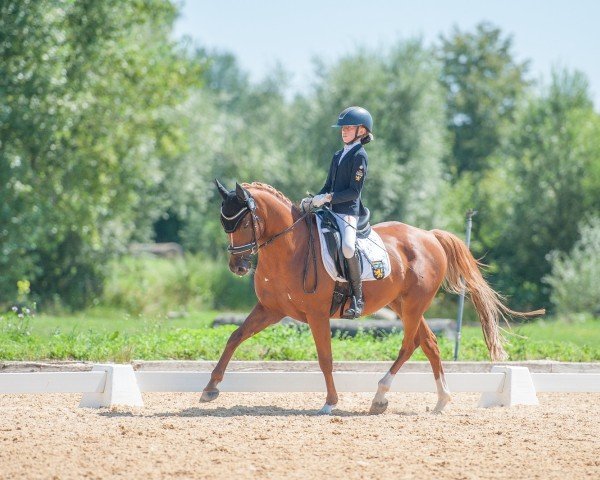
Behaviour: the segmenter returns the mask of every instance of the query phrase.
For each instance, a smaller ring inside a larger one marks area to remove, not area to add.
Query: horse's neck
[[[272,260],[279,263],[301,254],[306,248],[306,242],[308,238],[308,233],[307,222],[304,220],[299,220],[300,214],[293,214],[289,205],[286,205],[276,200],[273,204],[266,207],[269,214],[265,221],[266,228],[262,242],[267,241],[277,235],[282,235],[274,239],[264,250],[260,250],[259,254],[264,262]],[[282,233],[289,228],[289,231]]]

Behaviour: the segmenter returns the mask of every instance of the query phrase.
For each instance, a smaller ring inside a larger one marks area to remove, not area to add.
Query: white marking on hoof
[[[436,384],[438,396],[438,400],[436,405],[432,413],[437,414],[442,413],[442,412],[446,405],[450,402],[451,398],[450,392],[448,388],[446,383],[444,374],[442,373],[438,379],[436,379]]]
[[[387,372],[384,376],[378,383],[378,389],[374,398],[370,409],[369,414],[373,415],[377,415],[382,413],[386,411],[388,404],[388,400],[384,397],[389,390],[394,379],[395,375]]]
[[[388,392],[394,379],[394,375],[389,372],[387,372],[383,378],[378,382],[378,389],[373,401],[373,403],[377,403],[381,404],[386,403],[387,406],[387,401],[385,398],[386,393]]]
[[[448,396],[439,399],[433,411],[433,413],[442,413],[442,412],[445,407],[451,400],[451,398],[449,394]]]
[[[330,415],[332,414],[332,410],[336,408],[337,405],[332,405],[325,403],[325,405],[316,413],[319,415]]]

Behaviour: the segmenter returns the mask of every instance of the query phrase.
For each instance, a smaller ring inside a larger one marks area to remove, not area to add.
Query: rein
[[[281,236],[282,236],[290,231],[302,220],[306,218],[309,214],[309,212],[306,212],[295,221],[292,225],[288,227],[284,230],[274,235],[269,239],[264,242],[258,246],[259,249],[271,243],[275,240]]]

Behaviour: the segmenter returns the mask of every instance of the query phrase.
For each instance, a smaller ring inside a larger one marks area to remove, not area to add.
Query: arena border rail
[[[0,373],[0,394],[83,393],[80,407],[143,406],[141,392],[201,392],[211,376],[209,372],[187,371],[134,371],[131,365],[97,364],[88,372],[70,372]],[[498,365],[493,367],[491,372],[465,373],[447,373],[446,378],[450,390],[454,392],[473,392],[482,394],[479,403],[480,407],[524,405],[538,405],[537,392],[600,392],[600,373],[531,373],[527,367]],[[222,392],[319,392],[326,390],[321,372],[270,372],[229,372],[220,386]],[[375,392],[383,372],[334,372],[334,378],[339,392]],[[435,382],[432,373],[398,373],[390,391],[396,392],[436,392]]]

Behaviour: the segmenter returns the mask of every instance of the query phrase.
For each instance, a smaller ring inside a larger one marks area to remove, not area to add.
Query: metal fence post
[[[455,342],[454,361],[458,361],[458,356],[461,337],[462,325],[462,321],[464,305],[465,289],[464,281],[461,279],[463,285],[461,293],[459,297],[459,301],[457,319],[457,326]],[[472,217],[478,212],[470,208],[466,213],[467,226],[466,229],[466,245],[470,250],[470,246],[472,223]]]

